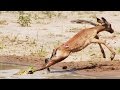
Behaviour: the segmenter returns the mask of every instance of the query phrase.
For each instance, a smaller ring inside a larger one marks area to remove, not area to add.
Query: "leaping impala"
[[[99,23],[97,24],[90,21],[77,19],[78,20],[73,20],[70,22],[75,23],[81,24],[88,23],[94,26],[97,26],[102,23]],[[105,52],[101,44],[98,43],[102,53],[104,59],[105,58],[106,58]],[[98,35],[97,34],[95,38],[98,39],[99,39]],[[98,19],[98,18],[97,17],[97,19]]]
[[[45,69],[48,69],[46,70],[50,71],[49,68],[51,66],[59,62],[64,60],[65,59],[72,53],[80,51],[92,43],[96,43],[105,45],[111,52],[111,60],[113,60],[115,56],[115,53],[112,48],[110,48],[107,44],[106,46],[105,41],[99,40],[100,39],[96,37],[99,37],[96,35],[100,32],[105,31],[112,33],[115,31],[112,28],[110,23],[108,23],[106,19],[102,17],[101,20],[98,18],[97,17],[97,22],[101,24],[99,25],[94,26],[96,27],[88,28],[81,30],[75,35],[66,42],[58,47],[54,49],[53,50],[52,54],[50,58],[45,60],[46,64],[45,66],[39,69],[32,71],[27,72],[30,73],[31,73]]]

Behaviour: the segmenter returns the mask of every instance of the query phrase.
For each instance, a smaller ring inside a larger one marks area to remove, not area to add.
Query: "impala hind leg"
[[[68,51],[57,50],[55,53],[55,55],[49,60],[46,59],[47,63],[45,66],[39,69],[37,69],[33,71],[29,71],[28,74],[31,73],[42,70],[47,69],[51,66],[57,63],[62,61],[69,56],[70,52]]]
[[[91,42],[92,43],[97,43],[105,45],[111,52],[112,54],[110,58],[112,59],[110,60],[113,60],[115,56],[115,51],[107,45],[106,45],[104,41],[96,39],[92,39]]]
[[[46,60],[45,58],[45,64],[47,64],[50,59],[51,58],[47,58]],[[47,68],[47,71],[50,72],[50,68]]]
[[[46,66],[47,64],[52,57],[55,56],[57,49],[53,49],[53,50],[52,54],[50,58],[46,58],[45,61]],[[47,68],[47,71],[50,72],[50,68]]]
[[[101,44],[99,43],[98,43],[103,56],[103,58],[106,58],[105,52]],[[98,39],[99,39],[98,35],[96,35],[95,38]]]
[[[65,59],[66,58],[68,57],[66,56],[62,56],[64,57],[55,57],[47,62],[47,64],[43,67],[39,69],[37,69],[33,71],[29,71],[28,74],[33,74],[34,72],[46,69],[49,69],[49,67]]]

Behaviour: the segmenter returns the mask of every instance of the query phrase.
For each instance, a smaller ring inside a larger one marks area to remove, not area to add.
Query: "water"
[[[13,69],[21,69],[27,67],[22,65],[17,64],[13,64],[5,63],[0,63],[0,70],[4,70]]]
[[[29,66],[25,66],[14,64],[10,64],[0,63],[0,79],[119,79],[120,77],[120,73],[117,71],[115,75],[112,75],[108,73],[109,74],[103,75],[105,74],[100,75],[95,73],[95,75],[91,74],[91,75],[89,74],[93,72],[82,72],[78,74],[73,71],[75,70],[64,70],[60,69],[62,70],[55,69],[51,69],[51,73],[48,73],[47,70],[44,70],[36,72],[34,74],[18,75],[13,75],[18,72],[22,69],[24,69],[28,67]],[[101,71],[100,73],[102,73]]]
[[[18,75],[13,75],[18,72],[19,72],[20,69],[24,69],[27,67],[25,66],[18,65],[16,64],[12,64],[0,63],[0,79],[77,79],[92,78],[90,77],[86,77],[88,76],[74,74],[72,71],[60,70],[53,70],[51,71],[53,72],[49,73],[45,70],[39,72],[35,72],[34,74]]]

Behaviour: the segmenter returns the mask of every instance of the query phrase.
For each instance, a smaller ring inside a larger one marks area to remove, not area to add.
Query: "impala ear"
[[[108,24],[107,20],[103,17],[101,18],[105,24]]]
[[[104,17],[101,17],[101,18],[104,22],[107,21]]]
[[[97,20],[97,22],[102,24],[103,23],[102,20],[101,21],[98,17]]]

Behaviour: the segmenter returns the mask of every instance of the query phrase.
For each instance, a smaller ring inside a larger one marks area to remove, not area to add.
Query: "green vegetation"
[[[41,57],[45,57],[48,53],[46,49],[42,46],[41,49],[40,49],[35,52],[31,52],[31,55],[34,55],[32,56],[37,55]]]
[[[118,54],[120,54],[120,48],[117,49]]]
[[[6,20],[0,20],[0,25],[7,25],[8,24]]]
[[[48,18],[51,18],[57,15],[52,11],[42,11],[42,13],[46,15]]]
[[[23,13],[25,12],[20,12],[19,15],[18,22],[22,27],[26,27],[30,26],[31,22],[31,18],[29,17],[32,15],[28,14]]]
[[[4,44],[0,42],[0,49],[2,49],[6,46],[2,45]]]
[[[54,48],[58,47],[61,43],[58,39],[57,41],[53,43]]]

